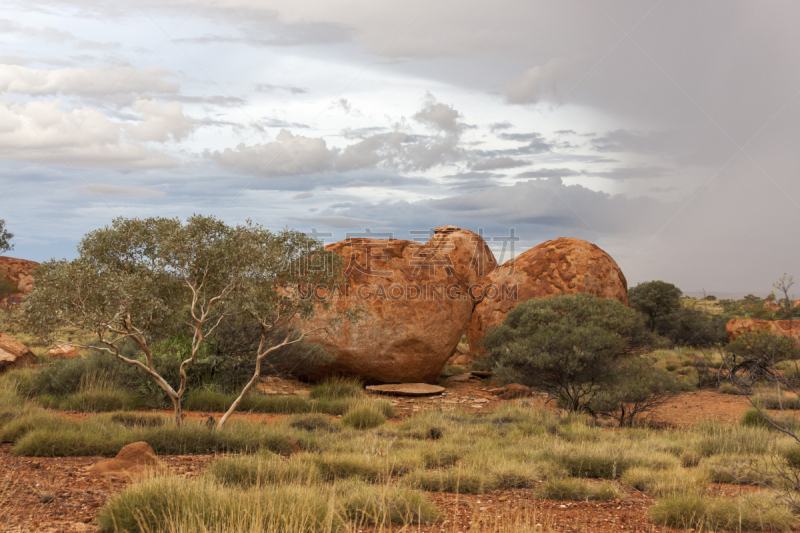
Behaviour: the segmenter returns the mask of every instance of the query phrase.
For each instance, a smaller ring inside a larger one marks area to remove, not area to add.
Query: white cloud
[[[121,124],[111,121],[101,112],[84,107],[65,111],[59,99],[19,103],[13,103],[8,107],[0,107],[0,158],[9,160],[38,162],[47,157],[47,164],[63,165],[65,161],[71,166],[121,169],[167,167],[175,164],[170,158],[137,144],[124,142],[121,137]]]
[[[425,123],[445,132],[456,134],[461,131],[461,126],[458,122],[460,114],[457,110],[450,106],[439,102],[430,94],[428,94],[423,108],[416,113],[413,118],[421,122]]]
[[[177,93],[180,84],[164,80],[172,74],[165,70],[150,66],[134,70],[134,67],[112,67],[96,68],[90,67],[50,69],[40,69],[17,65],[0,64],[0,93],[16,93],[34,96],[65,94],[74,94],[86,96],[105,96],[111,93]]]
[[[199,125],[198,121],[184,115],[182,106],[177,102],[162,104],[155,100],[138,100],[132,106],[134,111],[142,115],[143,120],[135,125],[125,124],[125,133],[129,138],[139,141],[145,141],[166,142],[171,139],[175,141],[182,140],[191,134]]]
[[[334,163],[337,150],[328,148],[326,141],[320,138],[313,138],[294,135],[287,130],[282,129],[274,142],[249,146],[242,144],[238,145],[235,150],[228,148],[222,151],[215,151],[209,154],[212,159],[222,167],[241,172],[262,175],[266,177],[319,173],[331,169]]]
[[[580,61],[561,58],[554,58],[544,65],[533,67],[526,71],[522,76],[507,83],[505,87],[505,96],[508,103],[513,104],[536,104],[543,98],[548,98],[556,100],[561,96],[559,89],[566,84],[575,82],[578,78]]]

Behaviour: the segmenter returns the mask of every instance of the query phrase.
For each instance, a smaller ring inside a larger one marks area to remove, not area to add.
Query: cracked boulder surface
[[[484,281],[483,298],[477,303],[466,332],[471,354],[480,354],[483,350],[479,343],[490,329],[500,324],[510,310],[520,303],[535,298],[544,298],[561,294],[591,294],[599,298],[616,299],[627,306],[627,281],[618,265],[607,253],[597,246],[586,241],[572,238],[561,238],[545,242],[513,258],[487,275]]]
[[[469,289],[480,283],[484,274],[496,268],[496,261],[488,246],[478,234],[452,226],[444,226],[436,229],[426,243],[405,240],[353,238],[326,246],[326,250],[337,252],[344,260],[346,284],[335,290],[327,290],[324,295],[332,303],[328,309],[319,308],[312,319],[299,322],[298,326],[304,331],[327,327],[331,319],[360,307],[360,319],[356,321],[343,321],[323,335],[310,338],[333,356],[333,360],[325,364],[307,368],[299,368],[294,372],[308,379],[317,380],[333,374],[357,375],[372,383],[435,382],[445,364],[453,354],[469,322],[476,302]]]

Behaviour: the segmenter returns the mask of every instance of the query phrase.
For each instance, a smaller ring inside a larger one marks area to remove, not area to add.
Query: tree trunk
[[[173,397],[172,400],[174,408],[174,416],[175,422],[177,427],[181,427],[183,423],[182,416],[182,412],[181,399]]]
[[[257,362],[257,367],[254,375],[230,407],[217,424],[217,429],[220,430],[231,415],[235,412],[242,400],[259,377],[260,375],[260,358]]]

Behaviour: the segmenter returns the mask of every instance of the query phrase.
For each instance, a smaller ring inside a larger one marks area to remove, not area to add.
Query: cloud
[[[525,161],[505,156],[500,157],[496,157],[477,162],[472,165],[473,170],[480,171],[514,168],[528,165],[529,163]]]
[[[88,184],[77,187],[77,189],[88,193],[103,195],[142,197],[158,197],[165,196],[165,192],[151,189],[103,184],[93,183],[95,184]]]
[[[215,151],[208,154],[212,160],[224,168],[241,172],[261,175],[268,177],[318,173],[332,169],[338,150],[328,148],[325,139],[292,135],[288,130],[282,129],[276,137],[275,142],[248,146],[240,143],[235,150],[228,148],[222,151]]]
[[[151,66],[138,69],[131,67],[111,67],[99,68],[83,67],[79,68],[39,69],[16,65],[0,64],[0,93],[16,93],[34,96],[42,96],[62,94],[73,94],[87,96],[105,96],[113,92],[120,93],[177,93],[180,84],[164,80],[172,74],[168,71]]]
[[[479,172],[473,171],[471,172],[464,172],[451,175],[445,176],[451,190],[464,190],[471,191],[496,186],[498,175],[490,172]]]
[[[169,140],[182,141],[198,128],[200,122],[184,115],[182,106],[177,102],[161,104],[155,100],[138,100],[133,105],[133,110],[142,115],[143,120],[135,125],[125,125],[126,134],[129,138],[139,141],[151,141],[164,143]]]
[[[458,122],[460,114],[457,110],[450,106],[439,102],[429,93],[426,98],[425,104],[423,108],[413,115],[413,118],[420,122],[425,123],[447,133],[456,134],[460,132],[462,127]]]
[[[291,216],[285,217],[289,220],[306,223],[315,224],[321,224],[336,228],[362,228],[366,225],[379,225],[382,221],[356,218],[348,216],[339,216],[333,215],[331,216],[315,216],[301,217]]]
[[[521,178],[557,178],[581,176],[583,173],[573,169],[565,168],[543,168],[524,172],[517,175],[516,177]]]
[[[308,199],[314,197],[313,193],[309,192],[303,192],[294,196],[293,199],[297,200]]]
[[[310,92],[308,89],[302,87],[281,85],[275,85],[264,83],[260,83],[255,85],[255,90],[259,92],[272,92],[280,90],[289,92],[292,94],[302,94]]]
[[[252,145],[239,144],[236,148],[206,153],[220,166],[240,172],[263,175],[269,177],[319,173],[328,171],[349,172],[382,166],[404,170],[424,170],[461,159],[465,152],[460,148],[461,128],[455,120],[461,114],[451,107],[439,103],[429,94],[423,108],[414,115],[419,121],[432,125],[444,133],[434,136],[416,135],[398,131],[368,135],[358,141],[343,148],[328,148],[325,139],[292,135],[287,129],[282,129],[275,142]]]
[[[572,59],[554,58],[545,64],[528,69],[522,76],[507,83],[504,89],[506,101],[510,104],[536,104],[542,99],[558,100],[561,96],[559,90],[563,85],[577,81],[578,77],[580,62]]]
[[[437,209],[469,216],[476,219],[490,220],[506,224],[523,224],[544,225],[564,229],[587,229],[593,231],[624,234],[652,231],[659,220],[659,215],[666,211],[665,205],[651,198],[645,197],[630,199],[623,195],[612,195],[591,190],[580,185],[564,185],[559,177],[515,183],[516,185],[495,187],[439,200],[428,200],[428,205]]]
[[[649,166],[647,167],[618,167],[607,170],[578,170],[567,168],[543,168],[524,172],[516,175],[517,178],[554,178],[577,177],[596,177],[617,180],[625,180],[647,178],[658,178],[669,174],[670,170],[663,167]]]
[[[46,164],[62,165],[66,163],[72,166],[121,169],[170,167],[176,163],[163,154],[134,143],[124,142],[122,138],[122,125],[111,121],[101,112],[84,107],[65,111],[60,100],[55,99],[12,104],[0,107],[0,158],[9,160],[39,162],[47,158]]]

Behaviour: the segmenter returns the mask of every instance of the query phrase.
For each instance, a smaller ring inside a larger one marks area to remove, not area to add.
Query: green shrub
[[[381,425],[386,422],[386,418],[383,413],[371,405],[365,405],[351,409],[345,414],[340,422],[357,429],[370,429]]]
[[[767,495],[755,494],[732,499],[727,497],[705,497],[694,494],[675,494],[659,500],[650,510],[651,519],[656,523],[661,525],[686,529],[693,528],[699,530],[772,531],[791,531],[796,524],[796,519],[791,510],[783,504]]]
[[[363,383],[357,378],[336,377],[334,378],[329,378],[315,385],[310,392],[310,397],[314,399],[319,399],[334,400],[348,398],[361,398],[364,396]]]
[[[482,342],[488,350],[484,359],[492,363],[496,376],[502,381],[520,383],[546,392],[559,400],[562,407],[571,411],[587,410],[590,403],[602,394],[619,389],[637,378],[633,363],[639,358],[634,349],[649,340],[641,314],[617,301],[584,294],[570,295],[560,295],[545,299],[532,299],[519,304],[507,314],[502,324],[490,330]],[[604,405],[607,411],[614,406]]]
[[[611,483],[605,482],[598,484],[592,484],[585,481],[574,479],[558,479],[548,481],[539,488],[536,492],[537,497],[545,499],[556,500],[583,501],[605,501],[617,499],[621,499],[623,495],[617,487]]]

